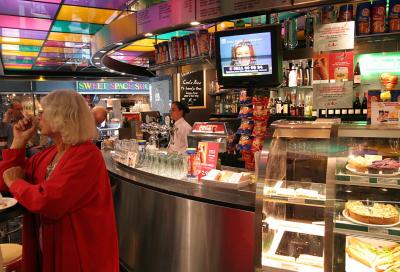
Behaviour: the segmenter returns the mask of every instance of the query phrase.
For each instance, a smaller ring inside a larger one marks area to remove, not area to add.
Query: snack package
[[[365,35],[370,34],[370,18],[371,6],[370,2],[363,2],[365,3],[360,3],[357,5],[356,24],[356,29],[357,35]]]
[[[241,118],[250,119],[253,117],[253,108],[248,106],[244,106],[240,108],[239,116],[237,117]]]
[[[254,97],[253,100],[253,108],[254,110],[253,115],[253,119],[256,120],[260,121],[264,121],[268,119],[269,115],[268,105],[269,101],[268,97]]]
[[[248,135],[242,135],[239,140],[239,142],[237,146],[237,149],[239,152],[244,151],[250,151],[252,146],[253,138],[252,136]]]
[[[243,106],[248,106],[252,104],[252,98],[248,96],[247,97],[247,92],[246,90],[242,90],[240,93],[240,105]]]
[[[254,124],[252,135],[252,136],[257,137],[265,137],[267,132],[267,125],[266,121],[255,121]]]
[[[389,31],[392,32],[400,31],[400,0],[390,0],[389,5]]]
[[[265,138],[263,137],[255,137],[253,141],[251,150],[253,153],[259,151],[261,151],[263,148]]]
[[[339,7],[339,11],[338,22],[352,21],[353,19],[353,5],[351,4],[344,4]]]
[[[251,135],[254,125],[254,121],[252,120],[243,119],[240,126],[238,130],[238,134],[242,134]]]
[[[375,0],[377,1],[373,1],[372,5],[371,14],[371,33],[374,34],[379,33],[383,33],[385,32],[385,28],[386,8],[386,0]]]

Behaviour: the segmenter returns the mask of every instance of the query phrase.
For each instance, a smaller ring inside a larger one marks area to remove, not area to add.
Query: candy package
[[[264,141],[265,140],[264,137],[256,137],[253,139],[252,148],[251,146],[251,151],[254,152],[261,151],[263,149]]]
[[[238,134],[242,134],[251,135],[254,125],[254,121],[252,120],[243,119],[240,126],[238,130]]]
[[[262,121],[263,120],[267,120],[269,116],[268,104],[269,100],[268,97],[261,98],[259,97],[254,97],[253,100],[253,119]]]
[[[249,106],[245,106],[241,107],[239,114],[239,118],[251,119],[253,116],[253,107]]]
[[[242,135],[240,138],[239,142],[237,146],[237,150],[240,151],[250,151],[252,146],[253,137],[248,135]]]
[[[252,136],[259,137],[265,137],[267,132],[267,123],[264,121],[255,121],[254,124],[252,135]]]
[[[247,96],[247,92],[246,90],[242,90],[240,93],[240,105],[242,106],[246,106],[247,104],[247,106],[252,104],[252,97]]]

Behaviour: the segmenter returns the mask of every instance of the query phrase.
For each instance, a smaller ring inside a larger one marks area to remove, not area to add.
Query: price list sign
[[[179,97],[180,101],[187,103],[190,109],[202,109],[206,108],[206,103],[205,99],[206,99],[204,83],[204,76],[203,71],[194,71],[196,72],[181,73],[180,76]]]

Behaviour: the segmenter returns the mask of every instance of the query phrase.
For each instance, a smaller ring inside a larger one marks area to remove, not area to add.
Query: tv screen
[[[282,80],[282,58],[280,36],[280,25],[273,25],[255,28],[243,29],[225,31],[216,33],[217,65],[219,83],[225,87],[262,87],[275,86],[280,84]]]

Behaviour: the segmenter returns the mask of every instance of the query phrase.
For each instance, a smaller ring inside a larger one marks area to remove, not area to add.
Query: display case
[[[373,272],[377,271],[394,272],[400,271],[400,222],[399,218],[400,198],[400,174],[399,170],[400,142],[400,126],[369,126],[343,125],[339,127],[335,145],[342,149],[336,155],[335,180],[335,188],[328,197],[334,199],[333,214],[333,266],[331,271],[346,271]]]
[[[219,153],[226,152],[228,145],[232,143],[234,138],[234,134],[228,123],[224,122],[195,122],[191,132],[188,136],[188,146],[192,148],[197,148],[199,142],[215,142],[219,143]]]
[[[256,225],[255,259],[256,271],[336,271],[395,272],[400,271],[400,235],[399,206],[400,174],[399,170],[400,142],[400,128],[391,126],[369,126],[365,124],[324,124],[316,122],[297,122],[279,121],[272,125],[271,138],[265,144],[257,171]]]

